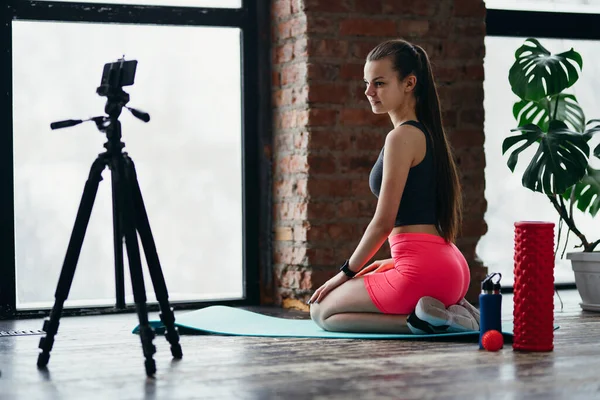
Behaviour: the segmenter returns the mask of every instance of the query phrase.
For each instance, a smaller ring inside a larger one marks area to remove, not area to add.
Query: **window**
[[[501,9],[510,10],[533,11],[555,12],[566,13],[600,13],[600,0],[486,0],[485,2],[487,9]]]
[[[110,4],[124,4],[139,5],[174,6],[197,7],[226,8],[242,8],[241,0],[105,0],[101,3]],[[59,0],[64,2],[93,3],[93,0]],[[44,1],[53,1],[51,0],[41,0]]]
[[[485,96],[484,105],[486,112],[485,126],[486,182],[486,196],[488,208],[485,218],[488,225],[488,233],[479,241],[478,254],[484,260],[490,272],[502,272],[505,284],[514,282],[513,271],[514,221],[537,220],[559,223],[556,212],[544,195],[530,191],[522,186],[521,178],[531,156],[535,151],[533,146],[521,155],[514,173],[509,170],[506,164],[507,157],[501,154],[502,141],[513,134],[510,130],[518,126],[512,114],[512,106],[518,98],[512,93],[508,80],[508,72],[514,61],[514,52],[527,38],[486,37],[485,42],[486,47],[484,92],[494,94]],[[586,120],[600,117],[600,94],[592,88],[600,88],[600,56],[595,49],[600,45],[599,41],[581,41],[554,39],[541,39],[544,46],[553,53],[565,51],[573,47],[583,56],[584,68],[579,80],[568,92],[575,94],[586,115]],[[584,214],[576,210],[574,217],[578,227],[591,241],[600,238],[600,224],[588,214]],[[564,225],[561,247],[556,259],[555,282],[562,283],[575,281],[569,260],[561,259],[566,229]],[[566,252],[572,251],[579,242],[576,236],[571,232]],[[599,168],[599,161],[592,156],[590,163],[592,167]],[[558,234],[557,226],[554,235]]]
[[[2,148],[10,148],[10,165],[2,173],[11,179],[2,179],[2,204],[3,219],[14,220],[12,244],[3,239],[2,280],[0,284],[0,315],[26,310],[50,309],[84,185],[91,166],[108,138],[91,122],[59,130],[50,130],[50,122],[104,115],[105,98],[96,94],[104,64],[121,58],[138,60],[134,85],[122,88],[131,95],[128,106],[148,112],[152,118],[146,125],[124,109],[120,116],[124,149],[134,162],[171,302],[182,305],[201,301],[256,303],[258,290],[258,214],[261,190],[258,182],[259,164],[255,154],[259,122],[257,85],[253,83],[260,59],[258,44],[254,7],[244,9],[244,17],[237,11],[219,11],[212,19],[209,10],[188,9],[192,15],[208,14],[207,19],[191,23],[183,13],[179,24],[176,19],[180,12],[164,6],[155,15],[167,16],[168,23],[151,22],[152,14],[143,14],[146,7],[110,6],[110,21],[88,21],[75,5],[63,4],[61,10],[48,6],[49,21],[37,19],[41,2],[32,10],[20,2],[11,24],[11,41],[5,45],[12,53],[10,85],[10,108],[2,111],[11,118],[12,136],[2,136]],[[110,169],[105,168],[98,192],[66,307],[103,307],[115,305],[115,288],[124,293],[127,304],[133,303],[126,253],[124,249],[124,288],[115,283]],[[148,301],[155,302],[154,291],[140,246]],[[223,7],[242,7],[239,0],[218,3]],[[139,23],[134,14],[139,9],[147,23]],[[53,45],[41,47],[40,36]],[[5,225],[2,238],[12,237]],[[210,3],[195,0],[194,5]]]
[[[509,130],[518,126],[512,114],[512,106],[518,98],[512,93],[508,80],[508,72],[514,61],[514,54],[528,36],[538,38],[549,51],[556,53],[574,48],[582,55],[584,63],[582,73],[577,83],[567,91],[576,95],[587,120],[600,117],[600,101],[599,56],[596,50],[600,42],[600,33],[588,28],[600,23],[599,15],[587,13],[595,7],[600,7],[600,1],[539,1],[519,2],[519,8],[515,2],[500,0],[494,1],[487,0],[487,22],[488,35],[485,40],[486,47],[484,93],[485,122],[486,186],[485,192],[488,208],[485,218],[488,225],[488,232],[480,240],[477,251],[490,272],[502,272],[504,284],[512,286],[514,282],[514,222],[525,220],[540,220],[558,223],[557,214],[544,196],[523,187],[521,181],[522,174],[528,163],[527,158],[536,149],[530,148],[521,156],[513,174],[506,165],[508,155],[502,157],[501,148],[503,139],[513,134]],[[555,267],[555,283],[574,286],[574,276],[569,259],[562,258],[566,235],[566,225],[564,225]],[[589,240],[597,240],[600,236],[600,229],[597,219],[576,210],[574,219]],[[580,240],[571,232],[565,252],[574,251]],[[566,5],[582,7],[577,13],[564,13]],[[600,168],[599,160],[591,156],[590,166]],[[550,5],[563,13],[547,12]],[[591,143],[593,149],[600,140],[596,136]],[[555,244],[559,229],[555,226]],[[528,5],[530,11],[520,10]]]

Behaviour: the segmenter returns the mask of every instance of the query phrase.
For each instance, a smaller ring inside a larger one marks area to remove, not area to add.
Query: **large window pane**
[[[600,13],[600,0],[486,0],[485,2],[487,9],[501,9],[512,10],[535,11],[560,12],[585,13]]]
[[[519,98],[512,93],[508,80],[508,72],[514,61],[515,50],[523,44],[525,38],[511,38],[487,37],[485,41],[486,53],[484,64],[486,78],[484,84],[485,99],[484,104],[486,117],[485,121],[486,189],[485,193],[488,204],[488,210],[485,216],[489,229],[478,245],[478,253],[490,270],[502,272],[505,283],[513,285],[514,222],[524,220],[540,220],[558,223],[557,213],[544,195],[530,191],[522,186],[521,177],[534,151],[533,146],[520,156],[515,173],[511,173],[506,164],[507,156],[501,156],[501,145],[505,137],[513,135],[509,130],[518,126],[512,114],[512,106]],[[583,71],[579,80],[568,92],[576,95],[586,115],[586,120],[600,117],[600,56],[597,51],[600,42],[595,41],[542,39],[542,44],[553,53],[566,51],[573,47],[583,56]],[[600,223],[588,214],[584,214],[576,210],[574,218],[578,227],[590,241],[600,239]],[[569,259],[560,259],[560,252],[556,261],[555,276],[556,282],[575,282]],[[566,252],[581,250],[573,247],[581,242],[571,233]],[[590,161],[592,167],[600,168],[600,161],[593,156]],[[592,140],[593,147],[599,142],[600,138],[596,137]],[[557,227],[554,235],[558,234]],[[564,236],[560,243],[564,243]]]
[[[240,30],[234,28],[133,26],[15,21],[13,25],[15,230],[16,237],[17,304],[20,309],[51,306],[55,289],[82,192],[91,164],[103,149],[106,136],[91,122],[51,132],[49,125],[53,121],[103,115],[106,98],[96,95],[104,64],[122,57],[139,60],[135,84],[124,88],[132,97],[129,104],[151,114],[150,123],[141,122],[124,109],[120,118],[126,150],[134,160],[171,300],[176,301],[199,299],[237,299],[243,296],[242,270],[241,107]],[[115,304],[110,171],[105,169],[68,302],[71,306]],[[155,299],[149,275],[145,274],[149,300]],[[128,270],[126,263],[127,301],[132,301]]]
[[[58,0],[65,2],[92,3],[124,4],[133,5],[171,6],[198,7],[223,8],[241,8],[242,4],[242,0]],[[41,0],[44,1],[51,1],[49,0]]]

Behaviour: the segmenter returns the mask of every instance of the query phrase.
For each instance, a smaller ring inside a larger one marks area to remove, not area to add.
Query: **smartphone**
[[[137,66],[137,60],[132,60],[126,61],[122,59],[112,63],[106,63],[104,66],[100,87],[120,88],[124,86],[129,86],[134,84],[135,75]]]

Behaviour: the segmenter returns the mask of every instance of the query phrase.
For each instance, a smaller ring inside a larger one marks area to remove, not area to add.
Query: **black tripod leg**
[[[154,331],[149,323],[146,301],[145,287],[136,230],[135,211],[132,186],[135,184],[128,179],[127,167],[124,165],[119,166],[120,178],[118,186],[119,208],[122,214],[121,220],[123,223],[122,227],[125,239],[134,298],[135,305],[139,320],[139,329],[145,362],[146,374],[150,377],[154,375],[156,371],[156,365],[152,355],[156,352],[156,348],[152,342],[155,336]],[[126,174],[122,174],[123,170]]]
[[[63,264],[57,287],[55,294],[55,301],[49,319],[44,320],[43,329],[47,334],[41,338],[38,346],[42,351],[38,356],[37,367],[44,367],[48,364],[55,337],[57,333],[60,319],[64,305],[70,290],[74,276],[76,267],[93,207],[100,182],[102,178],[101,174],[106,165],[105,161],[101,156],[94,161],[91,167],[88,179],[85,185],[79,207]]]
[[[154,288],[161,311],[160,318],[166,329],[165,336],[171,346],[171,353],[175,359],[181,359],[183,355],[181,346],[179,342],[179,335],[177,327],[175,325],[175,319],[173,310],[170,306],[168,298],[168,292],[150,226],[138,181],[133,161],[128,156],[124,156],[125,168],[125,172],[128,176],[127,179],[131,184],[135,209],[136,224],[144,250],[150,274]]]
[[[113,241],[115,268],[115,280],[116,302],[116,308],[121,309],[126,309],[125,294],[123,252],[123,236],[121,226],[122,222],[119,202],[117,194],[119,193],[118,186],[118,172],[111,168],[112,188],[112,198],[113,220]]]

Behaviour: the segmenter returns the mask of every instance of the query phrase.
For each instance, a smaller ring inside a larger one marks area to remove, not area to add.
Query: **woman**
[[[391,40],[380,44],[368,54],[364,69],[365,93],[375,114],[388,114],[394,127],[386,136],[385,143],[370,175],[369,184],[378,201],[374,216],[352,256],[342,266],[339,273],[317,289],[308,302],[312,319],[325,330],[351,332],[412,333],[479,330],[478,311],[464,299],[470,280],[467,262],[453,243],[461,222],[461,196],[458,175],[442,125],[438,95],[428,57],[421,47],[402,40]],[[377,261],[361,271],[365,263],[374,256],[387,238],[394,258]]]

